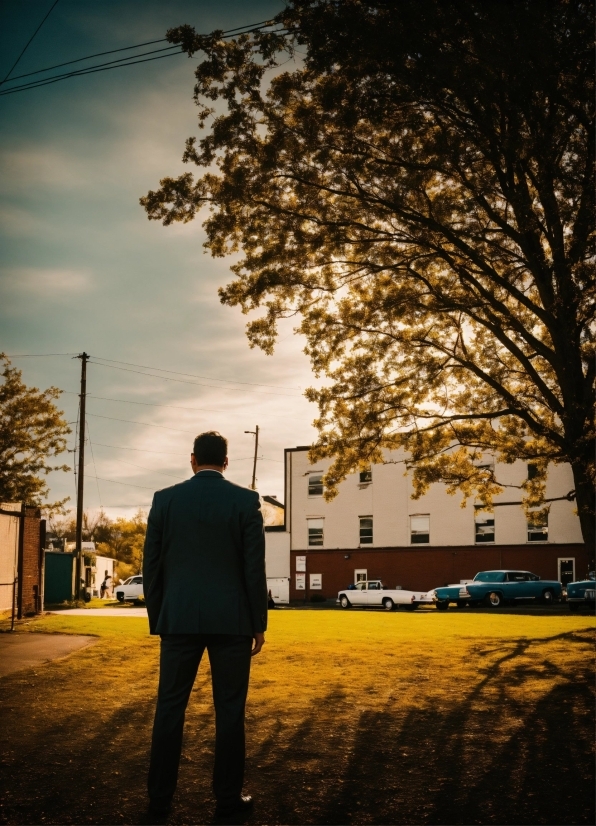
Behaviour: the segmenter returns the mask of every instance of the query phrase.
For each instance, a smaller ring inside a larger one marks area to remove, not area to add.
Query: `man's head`
[[[191,456],[191,465],[196,473],[198,469],[207,468],[222,470],[227,467],[227,440],[219,433],[215,431],[208,431],[198,435],[194,441],[193,452]]]

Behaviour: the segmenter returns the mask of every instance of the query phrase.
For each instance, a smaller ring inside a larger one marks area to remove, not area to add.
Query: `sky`
[[[193,99],[194,69],[201,58],[182,55],[81,77],[3,97],[0,101],[0,350],[10,355],[28,385],[43,388],[53,385],[65,391],[58,401],[69,422],[76,422],[80,373],[79,352],[89,352],[85,507],[93,511],[101,507],[113,517],[149,508],[153,491],[190,477],[189,456],[196,433],[217,429],[229,439],[229,479],[245,486],[251,482],[254,437],[244,431],[261,427],[256,486],[262,494],[283,497],[283,448],[313,443],[316,408],[302,397],[306,387],[316,384],[293,321],[282,327],[274,356],[249,348],[244,330],[247,319],[238,309],[221,306],[216,290],[231,280],[230,259],[213,259],[203,249],[204,235],[200,221],[168,227],[148,220],[138,198],[158,186],[160,178],[189,169],[181,161],[186,137],[199,134]],[[167,0],[59,0],[10,77],[92,54],[161,38],[168,28],[187,23],[204,32],[263,21],[283,8],[281,0]],[[54,0],[7,0],[0,9],[0,78],[4,78]],[[76,503],[74,473],[50,473],[50,502],[71,495],[70,507]],[[74,423],[68,449],[74,449]]]

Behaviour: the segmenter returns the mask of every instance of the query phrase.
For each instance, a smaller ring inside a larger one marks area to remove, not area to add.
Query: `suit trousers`
[[[168,805],[175,792],[182,746],[185,711],[203,653],[207,648],[211,669],[216,733],[213,789],[217,802],[235,802],[242,792],[245,758],[245,744],[244,721],[251,659],[252,637],[221,634],[163,634],[161,638],[160,671],[158,695],[153,731],[148,782],[149,799],[156,805]]]

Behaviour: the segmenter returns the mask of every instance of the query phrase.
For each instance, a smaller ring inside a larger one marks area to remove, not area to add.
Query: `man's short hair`
[[[214,465],[219,467],[223,466],[227,453],[228,444],[227,439],[218,432],[214,431],[210,431],[199,434],[194,441],[193,451],[197,465]]]

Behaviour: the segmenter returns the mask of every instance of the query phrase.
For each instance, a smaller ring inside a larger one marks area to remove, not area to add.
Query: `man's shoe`
[[[171,802],[165,801],[150,801],[144,821],[149,826],[158,826],[166,823],[171,812]]]
[[[254,802],[252,795],[241,795],[236,801],[222,801],[217,803],[215,811],[215,819],[219,820],[222,818],[237,818],[248,815],[253,810]]]

